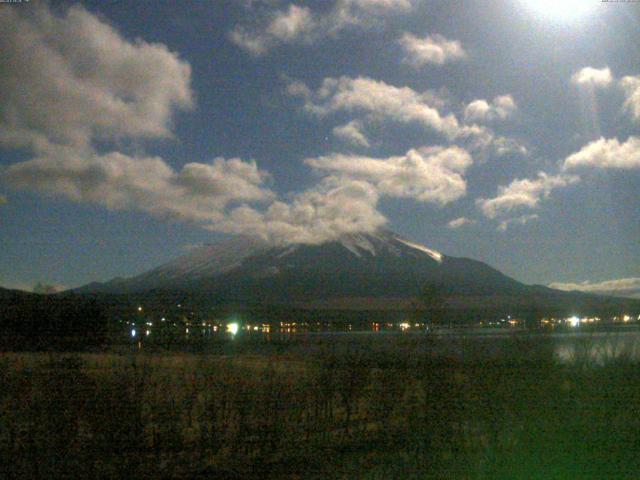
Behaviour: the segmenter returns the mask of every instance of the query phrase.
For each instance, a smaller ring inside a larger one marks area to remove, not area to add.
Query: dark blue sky
[[[640,86],[635,90],[635,78],[640,82],[640,6],[594,1],[576,16],[546,13],[524,0],[477,2],[338,0],[335,5],[324,2],[294,2],[300,15],[294,18],[291,1],[235,1],[207,2],[82,2],[86,16],[79,19],[67,14],[74,3],[0,5],[0,19],[23,22],[14,34],[47,30],[33,43],[44,52],[42,62],[22,73],[20,53],[1,66],[12,70],[13,87],[42,73],[41,81],[52,83],[51,51],[62,64],[69,61],[72,81],[122,97],[144,95],[128,86],[127,68],[115,69],[103,51],[105,37],[94,47],[88,31],[76,27],[91,16],[119,38],[112,52],[119,60],[127,49],[147,59],[140,43],[167,46],[166,55],[148,67],[161,76],[176,73],[165,65],[173,59],[191,67],[189,76],[174,83],[190,89],[190,100],[157,87],[155,101],[169,105],[166,113],[140,113],[140,119],[164,125],[171,134],[135,133],[116,116],[107,126],[88,100],[88,133],[79,139],[55,129],[66,119],[44,122],[23,112],[35,103],[68,101],[61,112],[73,111],[86,91],[76,86],[74,95],[39,98],[52,92],[36,84],[29,93],[0,95],[0,128],[15,128],[16,138],[0,137],[0,194],[7,200],[0,208],[0,285],[30,289],[36,282],[69,286],[140,273],[185,252],[189,246],[218,239],[234,220],[204,219],[181,208],[153,208],[153,201],[177,202],[157,192],[134,195],[121,203],[101,190],[123,186],[121,178],[105,187],[104,157],[116,152],[132,158],[157,157],[177,174],[187,163],[210,164],[214,158],[253,160],[265,176],[255,186],[269,193],[233,197],[220,208],[225,215],[245,203],[262,214],[274,199],[289,205],[330,181],[364,183],[373,187],[375,208],[396,232],[450,255],[477,258],[526,283],[591,282],[640,277],[640,145],[633,142],[640,125],[634,106],[640,111]],[[491,139],[480,147],[474,134],[457,133],[450,137],[407,112],[416,106],[403,99],[396,112],[387,89],[373,107],[368,100],[380,92],[362,90],[347,102],[340,95],[360,88],[350,81],[360,78],[420,95],[419,106],[454,116],[460,128],[477,126]],[[413,186],[414,172],[404,160],[408,150],[435,147],[464,149],[472,161],[464,167],[443,167],[444,184],[461,175],[465,189],[441,201],[429,176],[436,162],[422,149],[423,178]],[[385,184],[385,176],[336,166],[336,154],[343,154],[351,164],[395,173],[412,187]],[[89,177],[64,163],[69,153],[58,154],[61,145],[78,155],[78,162],[97,162],[99,173]],[[355,120],[370,146],[348,142],[333,129]],[[41,15],[59,18],[59,27],[50,31],[26,10],[42,8]],[[422,57],[399,39],[410,33],[424,53],[442,50],[443,61],[427,53]],[[501,114],[492,99],[509,95],[514,104]],[[71,194],[65,183],[76,172],[85,184]],[[322,92],[323,80],[343,78],[345,86]],[[515,185],[506,199],[499,188],[527,178],[536,185]],[[304,160],[326,156],[330,165],[317,169]],[[1,49],[16,48],[17,37],[3,34]],[[261,48],[259,52],[231,35],[235,30]],[[487,108],[474,115],[468,105],[483,99]],[[584,150],[601,138],[620,142]],[[306,94],[291,94],[291,84],[305,84]],[[185,188],[185,178],[171,178],[167,185]],[[30,139],[33,132],[46,138],[46,148]],[[15,166],[43,157],[37,168]],[[198,195],[208,188],[218,196],[219,187],[198,185]],[[277,31],[273,23],[280,17],[290,22]],[[539,171],[555,179],[548,184],[538,180]],[[588,66],[600,72],[574,77]],[[85,76],[95,57],[101,66]],[[583,151],[575,166],[566,158]],[[498,137],[510,147],[498,153]],[[451,41],[465,54],[450,53]],[[73,38],[83,53],[73,52]],[[354,15],[345,21],[340,12]]]

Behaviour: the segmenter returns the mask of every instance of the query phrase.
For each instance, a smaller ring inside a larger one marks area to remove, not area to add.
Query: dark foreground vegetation
[[[233,356],[127,352],[94,354],[46,353],[4,353],[0,358],[0,478],[210,478],[223,479],[314,478],[401,479],[440,478],[636,478],[640,468],[640,367],[626,356],[591,358],[588,345],[566,362],[560,362],[545,337],[513,337],[495,342],[480,342],[463,339],[434,339],[417,335],[343,336],[303,340],[271,354],[239,353]]]

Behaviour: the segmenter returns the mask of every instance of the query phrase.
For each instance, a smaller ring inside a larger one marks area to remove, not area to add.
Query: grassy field
[[[171,353],[112,353],[90,354],[5,353],[0,356],[0,478],[342,478],[375,479],[400,478],[547,478],[637,478],[640,468],[640,366],[624,356],[596,364],[579,355],[570,362],[559,363],[550,344],[542,337],[512,337],[497,345],[468,342],[444,346],[423,336],[346,337],[329,341],[320,339],[259,355],[248,351],[227,356]]]

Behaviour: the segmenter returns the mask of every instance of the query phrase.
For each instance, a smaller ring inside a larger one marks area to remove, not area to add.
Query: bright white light
[[[146,330],[146,336],[149,336],[150,334],[150,330]]]
[[[227,332],[232,334],[233,335],[237,334],[239,327],[238,323],[228,323],[226,329],[227,327]]]
[[[523,0],[527,7],[539,15],[547,18],[551,20],[563,21],[565,22],[577,19],[584,16],[594,9],[598,2],[597,0]]]
[[[136,336],[136,331],[137,330],[133,329],[131,331],[131,336],[134,337]]]
[[[141,312],[142,312],[142,306],[138,306],[138,311]]]
[[[572,327],[575,327],[579,325],[580,324],[580,320],[577,316],[573,316],[569,318],[568,317],[568,321]]]

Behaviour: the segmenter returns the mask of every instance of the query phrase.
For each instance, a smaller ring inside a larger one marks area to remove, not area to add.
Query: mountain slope
[[[189,298],[209,308],[219,306],[280,308],[313,311],[411,311],[416,309],[415,299],[423,297],[425,285],[435,285],[444,297],[446,306],[460,312],[466,320],[479,312],[541,313],[563,315],[579,312],[620,312],[640,310],[640,301],[560,291],[538,285],[525,285],[505,275],[486,264],[472,259],[449,257],[425,246],[409,241],[390,231],[382,230],[372,234],[346,235],[335,241],[317,245],[298,244],[276,247],[254,238],[236,237],[224,242],[194,248],[185,255],[135,277],[90,284],[78,289],[74,293],[99,294],[127,294],[146,301],[171,303],[180,298]]]
[[[90,284],[77,291],[81,292],[128,293],[156,290],[184,290],[207,293],[225,300],[285,301],[353,297],[411,297],[419,294],[426,283],[437,284],[454,294],[469,295],[511,294],[523,292],[527,287],[483,263],[469,259],[449,257],[425,246],[407,240],[392,232],[383,230],[373,234],[355,234],[343,236],[339,240],[318,245],[295,244],[283,247],[273,247],[257,239],[240,237],[222,243],[195,248],[187,254],[150,271],[129,279],[118,279],[102,284]]]

